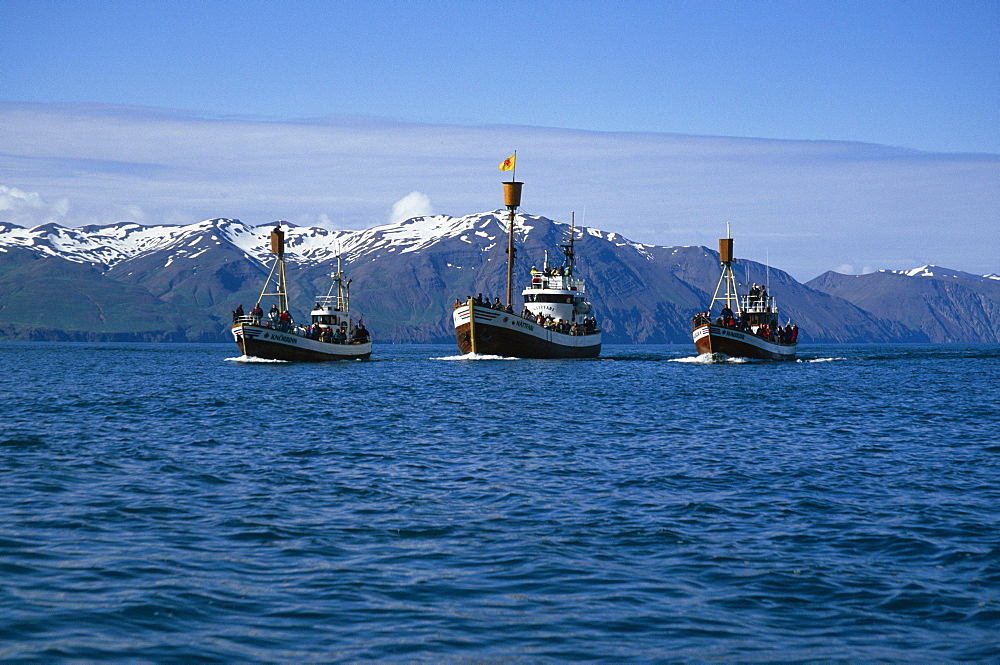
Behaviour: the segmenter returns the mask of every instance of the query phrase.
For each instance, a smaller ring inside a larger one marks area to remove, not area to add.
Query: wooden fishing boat
[[[336,271],[331,274],[332,282],[328,294],[317,297],[308,325],[297,324],[289,314],[284,261],[284,234],[279,225],[271,233],[271,248],[276,260],[256,306],[247,314],[239,313],[235,315],[231,331],[237,345],[244,355],[265,359],[307,362],[368,359],[373,351],[371,338],[360,317],[356,324],[350,315],[349,280],[345,280],[338,255]],[[265,317],[260,305],[268,295],[278,300]]]
[[[564,358],[593,358],[601,354],[602,334],[592,313],[592,306],[586,297],[584,281],[574,275],[575,216],[570,228],[569,241],[561,246],[565,260],[558,266],[549,266],[547,254],[541,270],[532,268],[530,282],[522,292],[524,304],[519,314],[514,311],[513,296],[514,226],[516,211],[520,204],[522,183],[512,180],[504,183],[505,204],[509,212],[508,222],[507,271],[506,302],[502,304],[471,297],[464,302],[457,301],[452,316],[458,346],[463,354],[492,355],[508,357],[553,359]],[[513,157],[504,164],[513,162]]]
[[[739,294],[732,266],[733,260],[733,238],[719,239],[719,250],[722,274],[708,309],[695,315],[693,319],[693,340],[699,354],[720,354],[725,356],[772,360],[794,360],[797,355],[798,327],[790,322],[784,326],[780,326],[778,309],[774,297],[768,294],[766,286],[753,285],[745,294]],[[717,315],[713,317],[713,309],[718,302],[720,307]]]

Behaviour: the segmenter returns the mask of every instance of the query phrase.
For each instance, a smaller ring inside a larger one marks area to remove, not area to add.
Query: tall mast
[[[567,260],[567,275],[572,275],[573,271],[575,252],[574,254],[575,231],[575,212],[571,212],[571,226],[568,243],[560,245]]]
[[[352,280],[350,279],[344,281],[344,274],[341,267],[341,255],[338,248],[336,269],[331,275],[332,280],[330,289],[325,300],[328,303],[333,302],[336,311],[349,311],[349,286]],[[336,292],[335,298],[334,291]]]
[[[516,211],[520,205],[521,197],[522,182],[515,181],[512,170],[512,180],[503,182],[504,190],[505,205],[509,211],[508,228],[507,267],[506,300],[506,306],[513,306],[513,271],[515,250],[514,245],[514,223]]]
[[[281,228],[279,223],[270,234],[271,253],[277,255],[277,259],[273,267],[259,299],[258,303],[263,301],[264,297],[269,295],[278,297],[278,307],[281,312],[288,311],[288,301],[285,275],[284,256],[284,233]],[[267,290],[275,273],[277,270],[277,288],[275,292],[268,293]]]
[[[733,238],[719,239],[719,248],[720,262],[723,266],[723,270],[709,309],[718,301],[724,302],[725,306],[736,312],[738,308],[738,296],[735,277],[731,266],[734,261],[733,250]],[[725,294],[720,296],[723,287],[725,283]],[[727,235],[729,235],[727,223]]]
[[[348,292],[349,280],[346,285],[343,279],[344,275],[341,266],[341,256],[338,252],[337,258],[337,272],[336,276],[337,292],[337,309],[340,311],[349,311]]]

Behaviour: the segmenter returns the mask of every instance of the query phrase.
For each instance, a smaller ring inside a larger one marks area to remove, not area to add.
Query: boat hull
[[[786,344],[769,341],[752,333],[712,324],[702,324],[694,328],[693,337],[696,348],[699,354],[713,353],[734,357],[771,360],[795,360],[797,343]]]
[[[359,344],[339,344],[315,340],[261,326],[242,324],[236,324],[231,330],[237,345],[244,355],[265,359],[301,362],[318,362],[340,360],[358,360],[370,358],[372,350],[371,341]]]
[[[453,318],[458,346],[463,355],[474,352],[481,355],[494,355],[508,357],[550,359],[573,358],[593,358],[599,356],[602,343],[600,331],[584,335],[572,335],[554,331],[510,313],[485,307],[475,307],[474,321],[470,321],[469,305],[464,305],[454,310]],[[475,347],[473,350],[473,327],[475,338]]]

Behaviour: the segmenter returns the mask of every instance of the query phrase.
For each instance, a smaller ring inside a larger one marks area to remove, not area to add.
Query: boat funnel
[[[271,252],[280,256],[284,254],[284,234],[279,225],[272,231],[270,236],[271,244]]]
[[[513,210],[520,206],[521,200],[521,193],[523,182],[511,181],[503,182],[504,190],[505,205],[508,209]]]
[[[733,238],[727,238],[725,239],[719,239],[719,246],[720,262],[725,263],[730,263],[734,260],[733,255]]]

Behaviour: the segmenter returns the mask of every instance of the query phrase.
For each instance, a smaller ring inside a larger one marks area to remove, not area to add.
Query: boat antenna
[[[512,306],[513,292],[513,271],[515,250],[514,245],[514,224],[516,211],[520,204],[523,183],[515,180],[514,175],[516,171],[516,150],[513,156],[504,161],[500,166],[500,170],[511,170],[512,174],[510,181],[503,181],[505,204],[509,212],[508,221],[507,273],[506,292],[506,306]]]
[[[765,281],[766,289],[770,295],[769,274],[769,247],[766,247],[765,258]]]
[[[575,226],[575,212],[571,212],[571,227],[569,233],[569,238],[568,243],[560,245],[568,263],[566,275],[573,275],[574,258]]]

